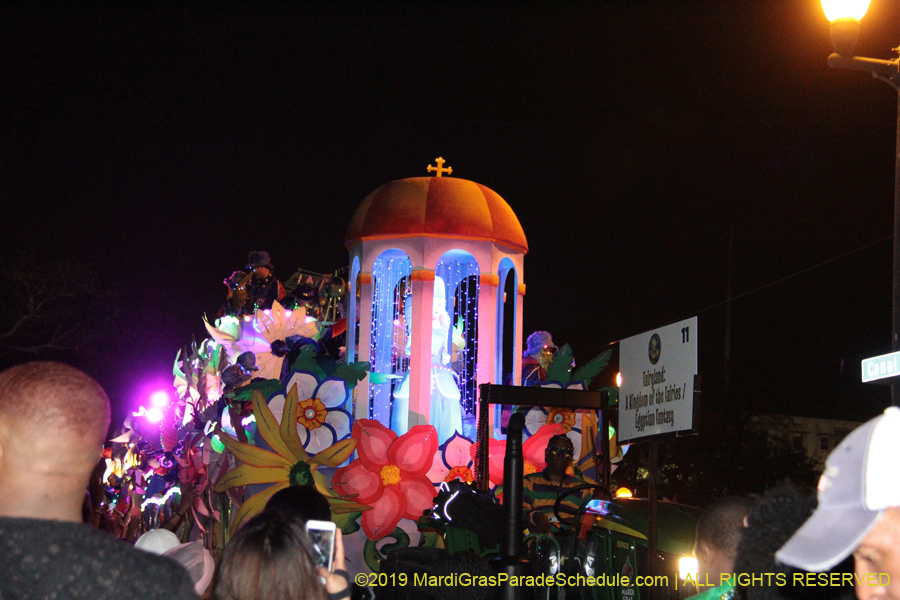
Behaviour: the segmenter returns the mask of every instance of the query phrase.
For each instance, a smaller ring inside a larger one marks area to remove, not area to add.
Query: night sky
[[[348,263],[343,237],[356,206],[373,189],[395,179],[427,175],[425,167],[441,155],[457,176],[484,184],[503,196],[519,217],[531,248],[525,260],[525,332],[546,328],[583,363],[615,341],[696,314],[699,318],[700,365],[706,406],[841,418],[868,418],[890,403],[887,386],[860,383],[860,359],[890,351],[891,253],[896,93],[867,74],[828,69],[829,25],[816,0],[721,1],[716,2],[342,3],[252,5],[157,3],[90,4],[89,8],[46,4],[0,8],[0,250],[6,261],[24,249],[49,262],[69,257],[91,263],[118,294],[119,318],[101,340],[74,353],[52,354],[85,368],[109,390],[119,418],[136,402],[148,381],[169,382],[176,350],[204,335],[202,315],[214,316],[224,298],[223,278],[244,265],[249,251],[268,250],[281,279],[299,267],[324,273]],[[863,22],[857,54],[888,59],[899,42],[900,5],[874,0]],[[733,232],[732,385],[726,396],[723,386],[729,229]],[[3,366],[33,357],[6,354]]]

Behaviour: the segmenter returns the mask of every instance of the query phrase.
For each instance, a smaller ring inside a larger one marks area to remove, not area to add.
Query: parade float
[[[174,392],[158,396],[134,413],[106,451],[107,469],[99,478],[109,500],[105,521],[124,538],[155,527],[173,528],[183,540],[200,539],[215,553],[242,522],[262,510],[273,493],[292,485],[312,485],[328,499],[334,520],[342,530],[353,570],[378,570],[380,559],[393,550],[412,545],[444,546],[443,530],[423,526],[422,516],[434,508],[439,491],[448,491],[450,482],[472,485],[479,384],[521,384],[523,372],[530,385],[584,390],[609,361],[608,351],[575,371],[569,346],[557,349],[544,331],[531,335],[523,351],[526,237],[513,210],[501,196],[482,184],[454,177],[438,158],[434,176],[399,179],[375,189],[358,207],[345,234],[350,266],[324,275],[299,269],[283,281],[277,279],[267,252],[251,252],[247,265],[226,279],[227,298],[217,318],[205,323],[210,337],[178,351],[174,364]],[[544,469],[544,449],[550,436],[565,432],[575,444],[575,470],[591,472],[597,450],[597,413],[570,409],[526,408],[524,436],[525,474]],[[490,408],[489,422],[489,494],[502,495],[505,416],[499,406]],[[622,457],[612,432],[612,458]]]

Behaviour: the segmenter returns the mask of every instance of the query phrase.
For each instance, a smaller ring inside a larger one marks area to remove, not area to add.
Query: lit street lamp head
[[[836,53],[843,57],[852,57],[859,34],[860,24],[858,20],[853,18],[840,18],[832,21],[830,33],[833,47]]]
[[[821,3],[826,16],[829,20],[833,22],[840,19],[853,19],[857,21],[861,20],[866,13],[871,0],[822,0]]]
[[[831,37],[834,50],[843,57],[851,57],[858,38],[860,26],[859,21],[865,14],[869,4],[869,0],[822,0],[822,6],[826,16],[832,23],[831,28]]]

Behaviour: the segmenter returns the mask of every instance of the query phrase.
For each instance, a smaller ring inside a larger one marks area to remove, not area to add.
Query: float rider
[[[258,310],[270,309],[274,301],[282,301],[286,295],[283,285],[275,277],[273,273],[274,269],[268,253],[264,251],[254,251],[249,254],[247,269],[252,270],[252,276],[246,284],[246,301],[241,311],[242,315],[252,315]]]
[[[542,471],[524,476],[523,495],[523,511],[525,523],[531,532],[540,533],[549,533],[560,530],[563,525],[571,527],[575,517],[581,506],[591,494],[590,489],[583,490],[581,494],[575,493],[567,497],[559,504],[560,522],[554,512],[554,506],[560,494],[576,486],[595,483],[568,473],[573,463],[574,445],[567,435],[561,434],[550,438],[545,453],[546,468]]]
[[[540,386],[546,379],[546,372],[553,359],[553,355],[557,351],[557,347],[553,342],[551,334],[545,331],[534,331],[527,339],[522,364],[522,386]]]

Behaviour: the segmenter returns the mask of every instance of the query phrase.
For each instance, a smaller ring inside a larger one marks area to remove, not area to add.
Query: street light
[[[892,352],[900,351],[900,337],[897,332],[900,327],[900,59],[884,60],[853,56],[853,52],[859,33],[859,20],[864,16],[869,4],[869,0],[822,0],[822,6],[827,18],[831,21],[831,37],[835,52],[828,57],[828,65],[833,68],[842,68],[868,72],[874,77],[883,81],[892,87],[898,94],[898,109],[895,161],[895,179],[892,296],[892,325],[891,336]],[[893,406],[900,406],[900,383],[894,382],[891,387],[891,401]],[[900,48],[894,48],[894,52],[900,52]]]

